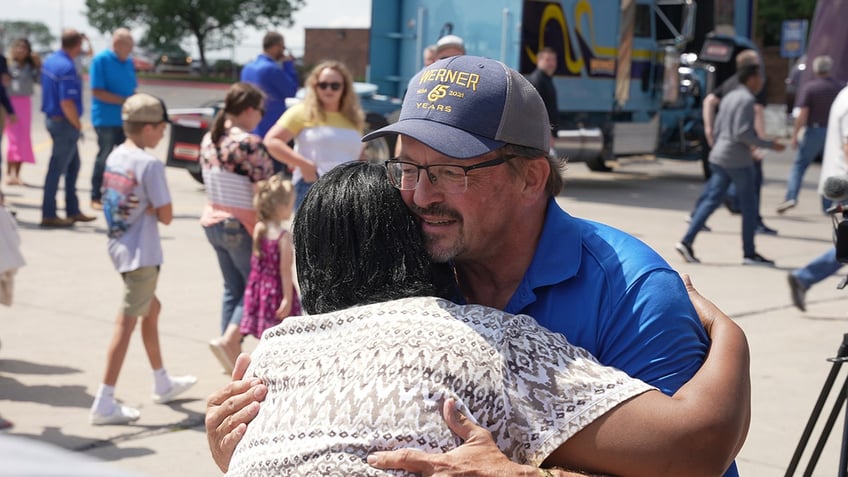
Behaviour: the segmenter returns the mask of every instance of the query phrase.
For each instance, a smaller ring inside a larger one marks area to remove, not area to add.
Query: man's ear
[[[526,159],[524,166],[524,193],[530,195],[533,199],[537,199],[539,195],[544,195],[544,191],[550,174],[552,173],[550,165],[548,161],[543,155],[539,157],[531,159]]]

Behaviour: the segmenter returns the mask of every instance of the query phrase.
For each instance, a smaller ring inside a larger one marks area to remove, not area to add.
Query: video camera
[[[848,176],[842,175],[828,177],[825,181],[822,190],[824,197],[830,200],[834,201],[834,205],[827,209],[826,213],[831,216],[833,222],[834,232],[834,240],[836,251],[836,259],[841,263],[848,263]]]

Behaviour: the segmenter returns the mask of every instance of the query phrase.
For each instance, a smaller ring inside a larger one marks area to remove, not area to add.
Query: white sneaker
[[[154,394],[153,397],[154,402],[158,404],[164,404],[172,401],[184,392],[191,388],[197,381],[197,377],[190,375],[175,377],[171,378],[172,385],[170,389],[164,393],[160,394]]]
[[[94,412],[90,413],[90,422],[94,425],[107,425],[128,424],[139,419],[141,413],[136,409],[116,403],[112,409],[112,413],[108,415],[104,415]]]

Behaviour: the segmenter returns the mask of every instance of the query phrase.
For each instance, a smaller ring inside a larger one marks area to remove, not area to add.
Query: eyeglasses
[[[515,155],[503,155],[499,157],[469,166],[441,164],[433,164],[425,166],[397,159],[392,159],[385,162],[389,182],[395,187],[401,190],[414,190],[418,186],[420,170],[424,169],[431,184],[450,194],[458,194],[466,191],[468,182],[468,172],[473,170],[496,166],[504,163],[516,157]]]
[[[325,90],[329,88],[334,91],[338,91],[342,88],[342,83],[338,82],[319,82],[316,86],[320,89]]]

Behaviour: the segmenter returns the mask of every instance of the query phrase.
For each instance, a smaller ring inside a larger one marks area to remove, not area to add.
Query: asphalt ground
[[[165,365],[172,374],[197,374],[200,382],[181,399],[168,405],[152,404],[152,376],[139,338],[134,337],[117,386],[117,398],[141,409],[142,418],[133,425],[92,427],[87,414],[103,372],[106,351],[123,286],[107,255],[104,218],[66,230],[49,230],[38,227],[43,181],[51,147],[39,112],[33,122],[37,164],[23,166],[24,187],[2,186],[10,206],[17,214],[27,264],[17,275],[14,305],[0,308],[0,415],[15,423],[6,435],[49,443],[82,455],[104,460],[112,468],[154,476],[217,475],[217,470],[208,455],[203,426],[205,397],[228,381],[206,344],[218,332],[222,282],[216,261],[198,222],[205,199],[202,187],[183,170],[169,168],[167,174],[176,216],[171,226],[161,227],[165,257],[157,293],[163,305],[159,326]],[[743,476],[781,476],[785,470],[832,364],[826,359],[834,356],[848,328],[848,292],[835,289],[840,277],[833,276],[808,291],[808,311],[804,314],[792,306],[786,279],[787,271],[803,265],[831,245],[831,220],[820,213],[815,188],[820,170],[817,164],[808,170],[798,207],[780,217],[773,210],[782,200],[793,152],[767,154],[762,210],[766,223],[780,232],[778,236],[757,236],[758,252],[777,261],[777,268],[741,266],[740,219],[721,208],[708,222],[714,231],[700,234],[694,247],[703,264],[685,264],[672,247],[685,232],[684,219],[702,188],[701,165],[696,163],[635,158],[622,161],[613,173],[591,173],[580,163],[568,167],[566,189],[557,201],[570,213],[612,224],[641,238],[664,255],[675,268],[692,275],[695,285],[741,325],[747,333],[752,353],[753,413],[749,437],[737,460]],[[139,89],[163,97],[170,107],[192,107],[223,96],[223,90],[147,83]],[[97,146],[94,132],[88,123],[80,147],[83,165],[78,184],[84,212],[88,212],[89,177]],[[830,476],[838,465],[843,416],[839,414],[833,434],[827,440],[814,476]],[[769,107],[769,131],[779,135],[785,130],[779,106]],[[818,423],[823,423],[832,406],[833,391]],[[844,369],[837,378],[837,387],[846,381]],[[256,340],[247,339],[245,349],[253,349]],[[11,475],[5,466],[0,463],[0,475]],[[155,151],[164,158],[164,144]]]

